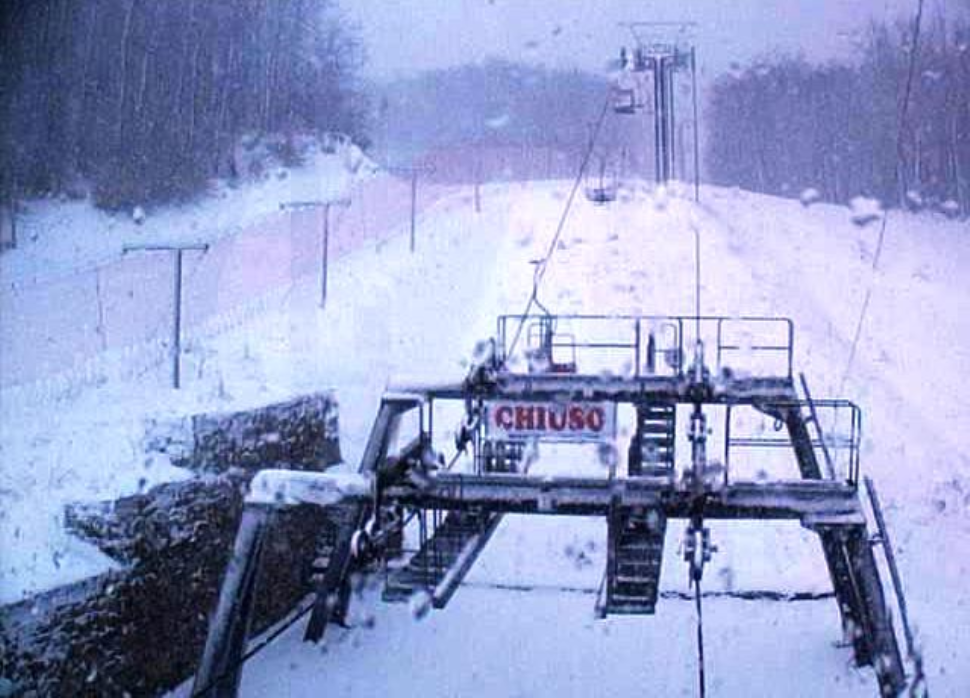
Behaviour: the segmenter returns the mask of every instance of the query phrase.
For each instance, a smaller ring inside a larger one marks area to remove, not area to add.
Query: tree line
[[[814,65],[799,57],[775,55],[763,58],[716,80],[708,106],[707,171],[713,182],[775,194],[795,194],[812,187],[826,200],[843,202],[860,195],[878,198],[886,205],[911,207],[936,206],[951,214],[970,214],[970,23],[965,19],[949,23],[940,16],[922,26],[918,39],[912,22],[870,25],[853,60]]]
[[[595,120],[607,93],[607,81],[602,77],[577,70],[560,70],[490,58],[481,63],[428,71],[414,77],[378,87],[381,96],[374,125],[375,150],[379,157],[394,160],[408,160],[427,150],[457,146],[519,145],[572,148],[581,147],[589,139],[589,124]]]
[[[43,0],[3,0],[0,19],[0,194],[23,196],[90,191],[99,206],[111,208],[183,198],[200,191],[211,176],[235,176],[232,153],[243,136],[339,131],[358,139],[364,138],[366,108],[358,81],[365,54],[354,29],[342,17],[331,0]]]

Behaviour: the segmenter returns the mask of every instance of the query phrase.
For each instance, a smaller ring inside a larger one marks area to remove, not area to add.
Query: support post
[[[180,383],[181,326],[182,286],[182,271],[183,249],[175,249],[174,287],[173,291],[174,301],[174,315],[172,343],[173,347],[172,378],[174,389],[180,389]]]
[[[661,91],[660,84],[662,77],[659,58],[655,58],[653,64],[654,112],[654,133],[655,155],[655,180],[658,185],[663,183],[662,170],[662,158],[661,154],[662,146],[662,133],[661,128],[662,110]]]
[[[418,173],[416,169],[411,169],[410,196],[410,251],[412,254],[415,250],[416,224],[417,186],[417,175]]]
[[[271,519],[271,510],[264,505],[247,505],[244,509],[229,565],[221,588],[217,608],[211,620],[202,660],[193,683],[192,695],[210,698],[233,698],[237,695],[248,635],[252,617],[260,562],[266,530]]]
[[[326,308],[328,277],[329,235],[329,217],[331,202],[324,205],[323,224],[322,246],[321,255],[321,287],[320,308]]]
[[[159,251],[174,252],[173,299],[173,321],[171,342],[172,374],[172,384],[174,389],[180,389],[181,326],[182,316],[183,257],[184,250],[195,250],[204,252],[208,250],[208,244],[186,244],[182,245],[154,244],[144,245],[124,245],[123,254],[138,251],[155,252]]]
[[[696,72],[696,50],[692,45],[690,56],[692,91],[693,133],[693,158],[695,202],[700,202],[699,189],[699,135],[698,112],[697,87]]]
[[[417,206],[417,194],[418,178],[419,174],[432,174],[436,169],[430,165],[424,165],[422,166],[398,167],[390,167],[386,168],[387,172],[394,174],[408,176],[410,180],[410,243],[409,248],[412,253],[416,250],[416,228]]]
[[[476,213],[481,213],[481,202],[480,191],[482,175],[482,164],[480,150],[476,161],[475,172],[474,195],[474,205]]]
[[[671,60],[670,70],[667,71],[667,105],[668,139],[670,144],[667,150],[667,159],[670,164],[667,171],[668,176],[672,179],[677,179],[677,111],[674,105],[674,71],[676,67],[677,56],[675,55]]]
[[[907,652],[910,657],[916,656],[914,636],[909,622],[908,609],[903,590],[901,576],[886,525],[880,500],[876,491],[874,483],[870,477],[866,476],[864,480],[879,534],[879,539],[882,545],[900,612],[900,617],[907,647]]]
[[[322,232],[320,246],[320,307],[325,308],[327,299],[328,277],[328,268],[330,225],[329,220],[331,207],[335,205],[345,207],[350,205],[350,199],[343,198],[341,199],[301,201],[288,202],[280,204],[280,210],[294,209],[323,208]]]
[[[849,530],[846,537],[846,548],[864,612],[865,632],[871,648],[873,663],[882,695],[887,696],[897,695],[905,688],[906,680],[899,649],[886,603],[875,559],[865,527],[856,527]]]

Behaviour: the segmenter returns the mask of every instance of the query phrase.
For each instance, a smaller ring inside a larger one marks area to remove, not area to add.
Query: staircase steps
[[[383,600],[387,602],[406,602],[416,593],[423,591],[430,593],[433,608],[443,608],[460,585],[502,518],[500,514],[465,511],[450,511],[422,548],[403,565],[390,571],[383,592]]]
[[[637,429],[630,446],[628,463],[630,477],[645,476],[660,476],[672,474],[674,465],[676,429],[676,405],[650,404],[637,405]]]
[[[601,616],[616,614],[654,614],[657,601],[666,527],[666,518],[661,510],[641,511],[619,508],[611,516],[609,522],[609,545],[606,576],[598,609]]]

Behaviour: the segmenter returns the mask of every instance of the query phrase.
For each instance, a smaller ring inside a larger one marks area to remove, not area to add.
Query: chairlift
[[[636,97],[636,89],[629,87],[621,87],[617,86],[612,89],[612,101],[613,111],[618,114],[630,115],[635,114],[638,104]]]
[[[540,317],[529,325],[527,333],[527,353],[530,373],[572,374],[577,372],[575,338],[572,334],[557,332],[555,316],[545,315]],[[566,355],[562,356],[564,350]]]
[[[611,172],[609,177],[606,176],[606,168],[605,161],[601,161],[598,180],[594,185],[587,184],[585,191],[586,198],[595,204],[600,205],[614,201],[617,197],[618,184],[615,172]]]

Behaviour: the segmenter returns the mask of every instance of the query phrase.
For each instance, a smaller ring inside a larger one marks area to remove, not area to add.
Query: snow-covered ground
[[[280,202],[332,199],[343,193],[356,177],[370,173],[374,167],[355,145],[341,146],[335,153],[322,152],[318,147],[308,147],[304,167],[290,168],[274,165],[272,159],[267,159],[267,168],[262,177],[235,185],[213,180],[207,194],[190,203],[145,210],[135,206],[130,215],[123,213],[110,214],[92,206],[88,200],[41,199],[28,202],[24,213],[18,217],[18,246],[0,256],[0,277],[6,290],[68,277],[118,259],[125,244],[162,244],[210,243],[222,237],[234,234],[268,216],[278,214]]]
[[[874,475],[886,506],[934,696],[965,696],[970,688],[970,589],[966,584],[970,496],[968,401],[958,379],[970,365],[964,346],[970,321],[959,309],[970,284],[960,272],[970,260],[966,224],[926,215],[891,214],[879,272],[869,271],[879,224],[858,227],[846,207],[802,204],[733,190],[704,188],[700,207],[681,196],[635,185],[607,208],[578,199],[539,296],[555,312],[690,314],[694,307],[694,234],[701,236],[704,313],[788,315],[796,321],[796,370],[805,370],[816,397],[839,390],[862,301],[871,286],[871,302],[845,392],[865,408],[864,471]],[[341,403],[341,446],[350,465],[359,457],[382,391],[392,376],[459,377],[476,341],[492,334],[496,314],[522,310],[533,278],[530,261],[544,254],[568,192],[568,182],[491,185],[483,189],[483,212],[475,214],[470,191],[446,197],[424,215],[417,254],[410,255],[406,235],[360,249],[334,266],[327,310],[317,307],[314,277],[296,279],[276,306],[250,324],[207,341],[180,394],[163,388],[164,375],[146,375],[137,383],[108,384],[70,396],[58,404],[3,401],[0,545],[0,601],[102,569],[108,563],[98,552],[63,535],[57,518],[65,501],[116,496],[181,474],[156,457],[147,463],[140,451],[144,421],[214,409],[234,409],[332,387]],[[243,695],[314,695],[322,689],[346,695],[501,695],[696,694],[692,605],[676,599],[661,600],[656,617],[593,620],[594,591],[601,577],[605,527],[601,521],[508,517],[449,608],[415,623],[406,606],[383,606],[370,589],[354,605],[357,628],[334,629],[325,648],[302,645],[299,625],[246,665]],[[710,695],[875,696],[871,670],[856,671],[841,640],[837,609],[831,599],[790,603],[714,598],[704,605]],[[815,537],[792,525],[712,524],[719,550],[705,584],[710,589],[826,590],[827,575]],[[685,590],[685,575],[675,553],[679,529],[671,527],[662,588]],[[532,590],[507,591],[503,585],[539,585]]]

